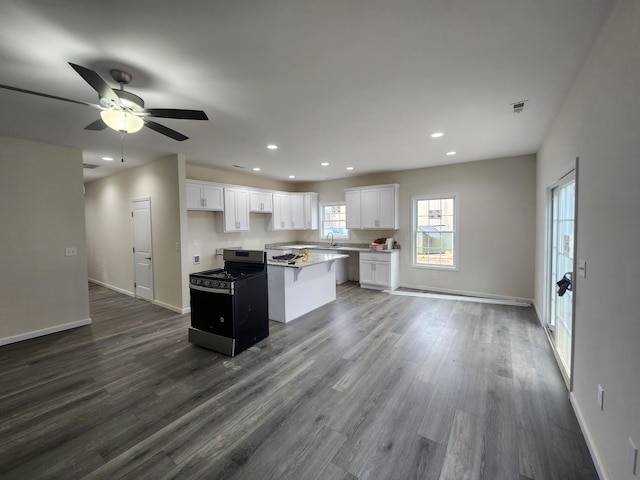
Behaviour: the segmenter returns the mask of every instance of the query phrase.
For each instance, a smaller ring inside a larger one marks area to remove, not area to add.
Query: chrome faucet
[[[336,245],[334,240],[334,236],[333,232],[329,232],[327,236],[327,238],[328,240],[330,236],[331,241],[330,242],[330,246],[334,246]]]

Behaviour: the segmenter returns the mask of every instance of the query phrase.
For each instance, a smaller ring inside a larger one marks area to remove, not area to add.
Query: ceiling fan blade
[[[101,110],[103,109],[99,105],[57,96],[43,93],[15,87],[0,84],[0,88],[33,95],[59,100],[82,105],[88,106]]]
[[[100,118],[95,121],[91,123],[84,128],[85,130],[100,131],[106,129],[107,127],[106,123]]]
[[[149,128],[157,132],[167,136],[175,140],[179,141],[183,141],[190,138],[178,132],[167,127],[154,122],[147,119],[143,118],[145,125]]]
[[[205,112],[200,110],[171,109],[165,109],[153,108],[151,109],[146,109],[141,113],[146,113],[153,117],[166,118],[178,119],[199,120],[209,120]]]
[[[69,65],[99,94],[99,96],[111,101],[122,108],[122,104],[119,98],[111,87],[94,71],[85,67],[69,62]]]

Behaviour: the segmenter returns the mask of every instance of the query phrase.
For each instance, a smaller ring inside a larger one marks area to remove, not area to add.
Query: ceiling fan
[[[113,90],[98,73],[88,68],[69,62],[69,64],[99,95],[99,104],[94,104],[5,85],[0,84],[0,88],[88,106],[99,109],[101,118],[86,126],[84,130],[102,130],[109,127],[123,134],[137,132],[144,126],[178,141],[183,141],[189,138],[181,133],[153,121],[148,117],[196,120],[209,120],[204,111],[194,110],[155,108],[145,109],[143,99],[132,93],[123,89],[133,78],[128,72],[115,69],[109,70],[114,80],[120,84],[120,89]]]

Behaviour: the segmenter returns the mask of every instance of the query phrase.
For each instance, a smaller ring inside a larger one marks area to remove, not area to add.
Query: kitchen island
[[[278,261],[271,259],[267,260],[268,286],[269,318],[273,320],[285,323],[297,318],[336,299],[335,261],[349,256],[344,254],[318,254],[310,253],[306,262],[299,258],[292,264],[285,261]]]

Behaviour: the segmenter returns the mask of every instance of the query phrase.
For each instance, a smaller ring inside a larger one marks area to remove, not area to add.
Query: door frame
[[[544,258],[544,278],[543,297],[544,301],[543,316],[543,327],[551,346],[555,358],[569,392],[573,392],[573,379],[575,347],[576,307],[577,290],[576,285],[578,233],[579,189],[579,157],[576,157],[574,162],[567,166],[555,180],[546,186],[545,197],[545,235]],[[571,337],[570,372],[566,372],[562,365],[555,343],[548,328],[551,312],[551,289],[548,281],[556,281],[551,279],[552,245],[552,237],[553,229],[551,225],[553,218],[552,202],[553,194],[553,189],[562,184],[562,179],[574,172],[574,222],[572,276]]]
[[[131,242],[132,246],[131,250],[132,256],[132,272],[134,281],[133,292],[134,298],[139,298],[154,303],[155,297],[154,291],[153,270],[153,236],[151,207],[151,197],[139,197],[130,200],[131,224]],[[135,243],[135,235],[133,211],[134,203],[148,200],[149,204],[149,250],[151,258],[151,262],[150,288],[151,298],[149,299],[144,298],[137,295],[136,262],[134,247]]]

